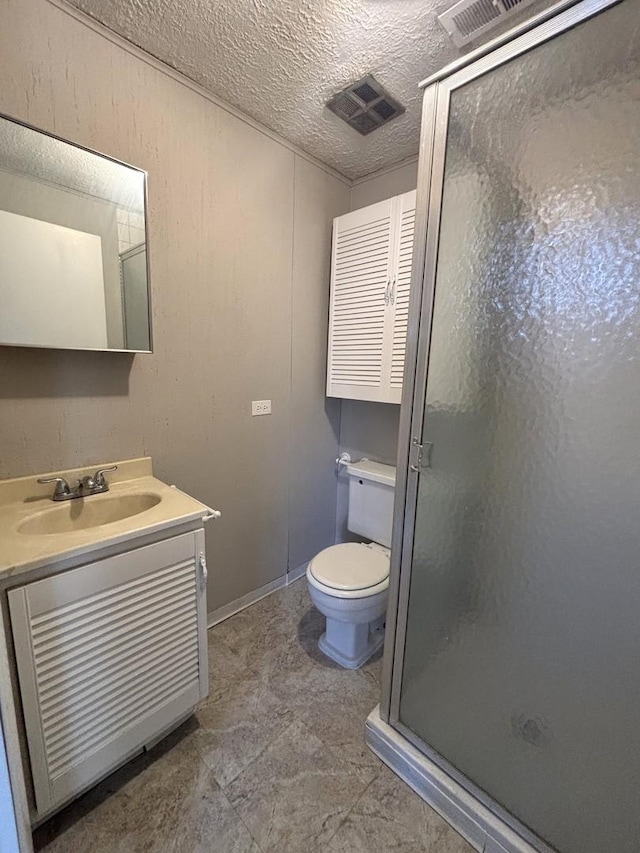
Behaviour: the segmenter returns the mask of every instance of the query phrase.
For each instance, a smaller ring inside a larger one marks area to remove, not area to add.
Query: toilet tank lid
[[[381,483],[390,486],[395,487],[395,482],[396,470],[395,466],[388,465],[371,461],[367,459],[363,459],[358,462],[351,463],[347,465],[347,471],[349,476]]]

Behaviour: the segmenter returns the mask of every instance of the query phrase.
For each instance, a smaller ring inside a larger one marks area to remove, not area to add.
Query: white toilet
[[[315,606],[326,618],[326,631],[319,640],[319,648],[328,656],[345,668],[354,669],[360,667],[382,645],[384,638],[384,619],[388,597],[389,565],[396,467],[364,460],[348,464],[349,490],[348,530],[373,541],[369,544],[353,543],[339,544],[326,548],[310,561],[306,571],[310,596]]]

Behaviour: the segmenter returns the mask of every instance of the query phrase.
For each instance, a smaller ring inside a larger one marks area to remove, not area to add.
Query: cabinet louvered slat
[[[351,316],[354,311],[360,311],[364,313],[370,313],[372,307],[376,308],[381,298],[384,300],[384,293],[375,292],[370,294],[363,294],[356,292],[347,296],[343,296],[336,301],[336,305],[335,312],[337,315],[344,314]]]
[[[87,750],[95,751],[97,747],[105,746],[118,735],[122,728],[131,724],[131,720],[153,711],[166,702],[167,696],[172,696],[179,690],[188,687],[197,676],[197,668],[177,671],[177,664],[168,672],[159,672],[163,677],[162,683],[154,682],[146,684],[144,689],[137,689],[135,697],[116,709],[108,708],[109,712],[90,719],[85,723],[81,720],[74,720],[73,733],[67,731],[56,739],[45,730],[48,748],[48,762],[51,776],[55,778],[72,768]]]
[[[345,289],[350,286],[359,286],[362,280],[369,280],[372,276],[374,274],[378,276],[387,268],[381,265],[368,268],[363,266],[355,271],[348,273],[344,273],[342,276],[343,285]]]
[[[415,192],[401,195],[398,200],[398,251],[396,268],[395,305],[389,382],[392,396],[395,402],[400,402],[403,380],[407,335],[408,316],[415,221]]]
[[[353,212],[334,220],[327,384],[327,395],[385,402],[400,402],[406,344],[415,208],[415,191]]]
[[[376,243],[380,238],[385,236],[388,231],[388,223],[385,216],[374,228],[363,229],[365,230],[351,229],[338,235],[336,243],[336,252],[338,257],[354,253],[359,255],[365,247]]]
[[[85,665],[93,665],[94,661],[101,658],[107,653],[123,643],[129,643],[132,637],[142,636],[157,619],[167,620],[171,623],[184,612],[184,592],[181,597],[163,602],[152,610],[146,610],[137,620],[125,617],[120,624],[110,626],[110,630],[102,638],[100,634],[96,635],[84,645],[82,640],[70,636],[68,648],[47,651],[40,649],[37,654],[38,671],[41,684],[45,686],[49,681],[58,679],[67,671],[75,670]]]
[[[187,643],[181,644],[179,652],[173,649],[174,654],[173,658],[168,658],[166,649],[159,655],[151,656],[145,661],[139,660],[134,664],[113,673],[107,678],[92,683],[86,691],[65,697],[66,701],[59,701],[51,705],[47,704],[47,710],[42,713],[43,728],[52,745],[61,737],[69,734],[68,722],[73,720],[74,726],[100,715],[100,723],[112,707],[119,705],[121,696],[128,698],[140,689],[149,674],[155,676],[167,660],[171,660],[173,666],[178,660],[187,664],[193,660],[193,653],[196,648],[196,642],[192,637]]]
[[[356,242],[364,235],[387,230],[389,213],[388,207],[385,207],[386,201],[378,205],[371,206],[377,210],[370,210],[366,217],[358,216],[360,212],[356,212],[356,215],[350,214],[340,218],[345,223],[345,227],[340,229],[336,236],[336,243],[340,245]]]
[[[359,211],[335,219],[332,265],[332,287],[327,386],[328,396],[351,396],[350,390],[354,388],[374,389],[381,386],[384,351],[384,329],[386,318],[385,296],[389,281],[389,265],[392,234],[392,209],[389,201],[368,208],[366,215]]]
[[[50,720],[66,715],[68,706],[80,710],[93,701],[93,697],[113,690],[113,695],[128,684],[129,680],[137,678],[140,670],[146,670],[157,662],[162,656],[166,656],[168,649],[166,644],[162,644],[152,649],[148,649],[145,653],[141,663],[137,654],[120,665],[127,668],[129,676],[123,678],[120,668],[108,668],[96,677],[92,677],[73,684],[64,684],[62,688],[47,701],[47,711],[42,713],[43,724],[46,728]],[[190,636],[192,625],[188,625],[189,632],[178,638],[181,648],[193,651],[193,642]],[[176,641],[174,635],[171,641]]]
[[[74,648],[81,648],[83,656],[89,654],[92,648],[98,647],[102,648],[114,638],[126,633],[131,626],[139,625],[142,619],[149,621],[158,609],[179,607],[183,599],[189,597],[190,593],[184,583],[184,576],[192,573],[193,569],[190,565],[187,570],[172,583],[167,583],[167,589],[145,591],[144,597],[140,595],[140,589],[136,590],[136,598],[126,606],[109,603],[102,612],[89,607],[85,618],[81,616],[66,623],[59,624],[54,630],[43,634],[32,631],[34,642],[34,653],[44,673],[47,669],[47,662],[58,657],[61,652],[69,659]],[[116,625],[112,619],[112,613],[116,608],[120,617]]]
[[[38,813],[42,816],[92,784],[194,708],[207,689],[206,632],[206,610],[197,554],[203,547],[203,531],[195,531],[54,576],[11,591],[9,601],[24,714]]]
[[[136,593],[139,586],[144,585],[148,595],[155,587],[166,591],[168,587],[166,578],[169,574],[169,584],[181,582],[175,577],[178,566],[172,566],[158,573],[153,582],[146,578],[127,585],[126,589],[116,588],[94,596],[93,603],[90,605],[85,602],[75,602],[71,605],[58,608],[54,614],[48,613],[41,617],[33,619],[32,633],[37,636],[50,633],[60,624],[67,626],[71,623],[74,614],[78,612],[79,618],[86,619],[91,610],[98,611],[105,608],[105,606],[121,605],[132,599],[137,602]],[[184,566],[189,569],[188,561]]]
[[[94,683],[130,661],[135,661],[139,655],[146,656],[156,649],[163,649],[167,643],[184,642],[192,631],[190,614],[173,623],[169,629],[163,622],[156,626],[154,631],[132,634],[131,639],[135,641],[135,650],[128,641],[118,647],[88,661],[82,660],[81,665],[70,667],[53,678],[40,680],[40,695],[47,698],[49,707],[55,708],[58,702],[63,702],[80,692],[87,692],[90,683]]]

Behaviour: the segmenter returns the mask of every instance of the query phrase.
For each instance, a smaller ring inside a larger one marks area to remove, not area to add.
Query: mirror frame
[[[0,111],[0,120],[6,120],[43,135],[74,147],[140,173],[143,179],[143,196],[145,235],[147,302],[147,317],[149,333],[149,349],[130,349],[120,348],[51,346],[47,344],[21,343],[5,343],[0,340],[0,347],[20,348],[48,350],[61,350],[69,352],[95,352],[135,354],[154,354],[153,320],[150,267],[148,216],[148,171],[121,160],[65,138]]]

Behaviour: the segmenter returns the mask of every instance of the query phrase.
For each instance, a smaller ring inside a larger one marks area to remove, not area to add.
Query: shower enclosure
[[[489,50],[431,79],[425,89],[410,333],[403,406],[383,700],[367,723],[371,746],[480,850],[638,853],[640,843],[640,0],[586,0],[546,15]]]

